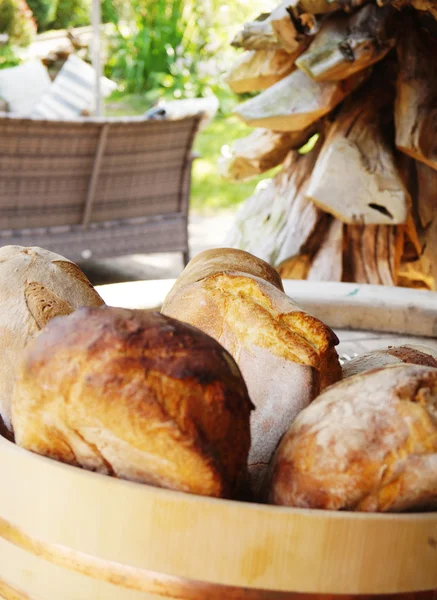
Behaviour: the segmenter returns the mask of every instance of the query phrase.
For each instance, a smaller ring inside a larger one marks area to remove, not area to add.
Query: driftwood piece
[[[398,273],[398,280],[397,284],[402,287],[405,287],[417,289],[422,289],[430,291],[436,291],[436,282],[437,282],[435,269],[431,260],[427,256],[423,255],[420,259],[414,262],[401,263]]]
[[[410,211],[406,224],[402,225],[404,233],[404,244],[402,261],[407,262],[417,261],[422,254],[423,246],[420,240],[420,232],[413,216]]]
[[[231,69],[226,77],[226,81],[234,93],[239,94],[263,90],[269,87],[291,73],[294,69],[294,63],[295,55],[290,54],[283,50],[260,50],[258,51],[248,51],[242,54],[236,63]]]
[[[423,230],[427,230],[433,221],[437,219],[437,172],[423,163],[417,162],[416,164],[417,182],[417,208],[420,224]]]
[[[325,215],[305,199],[305,190],[317,156],[317,147],[311,152],[304,155],[291,151],[288,155],[280,172],[246,201],[239,211],[232,229],[225,240],[225,245],[245,250],[272,264],[276,265],[286,258],[300,254],[317,227],[320,219]]]
[[[250,126],[267,128],[276,131],[301,131],[320,119],[334,108],[365,79],[366,73],[361,72],[346,80],[335,82],[316,82],[300,70],[297,70],[255,97],[243,103],[236,108],[235,113]]]
[[[290,159],[292,172],[292,176],[290,180],[289,189],[293,193],[293,198],[290,204],[287,221],[284,228],[278,236],[278,251],[273,258],[273,264],[277,265],[289,258],[311,250],[310,243],[312,238],[316,233],[326,215],[311,202],[306,199],[306,190],[310,176],[316,160],[319,148],[315,148],[312,152],[306,155],[295,155]]]
[[[395,266],[391,264],[392,255],[390,253],[392,238],[394,232],[392,227],[378,227],[376,233],[376,252],[377,268],[381,284],[386,285],[392,285],[396,278]]]
[[[403,152],[437,170],[437,42],[425,31],[416,27],[410,16],[410,21],[405,20],[405,27],[397,46],[400,69],[397,85],[397,93],[395,107],[396,145]]]
[[[293,54],[299,54],[304,51],[310,42],[310,38],[306,34],[312,34],[307,30],[299,22],[295,22],[289,10],[290,1],[284,1],[276,9],[269,14],[267,13],[261,15],[253,21],[244,24],[243,29],[236,34],[231,44],[232,46],[244,48],[248,50],[273,50],[282,49]]]
[[[380,8],[373,4],[365,6],[352,16],[341,14],[334,15],[325,22],[317,36],[308,49],[296,61],[296,65],[317,81],[332,81],[345,79],[357,72],[367,68],[385,57],[395,44],[395,39],[390,26],[394,11],[391,6]]]
[[[437,3],[433,0],[392,0],[393,5],[399,9],[404,8],[410,6],[416,10],[427,13],[435,19],[437,19]]]
[[[297,10],[302,13],[317,14],[324,14],[332,12],[337,10],[340,6],[339,2],[330,0],[291,0],[289,3],[293,9]]]
[[[306,278],[315,281],[342,281],[343,271],[343,234],[344,224],[339,220],[332,218],[327,232],[322,242],[320,247],[314,256]]]
[[[227,179],[235,181],[246,181],[282,163],[290,150],[299,148],[304,145],[315,131],[314,127],[300,132],[289,132],[279,133],[264,129],[255,129],[249,136],[236,140],[232,145],[223,150],[224,154],[219,161],[220,174]]]
[[[435,187],[431,190],[429,196],[425,199],[425,192],[420,187],[420,178],[419,181],[419,211],[422,204],[423,208],[421,214],[425,215],[424,220],[426,220],[425,241],[424,250],[422,256],[422,267],[425,273],[432,278],[432,285],[431,289],[437,290],[437,188]]]
[[[317,162],[308,190],[308,197],[320,207],[346,223],[353,224],[398,224],[407,221],[409,195],[399,174],[389,138],[386,131],[386,120],[390,118],[392,106],[392,92],[389,83],[374,77],[369,83],[343,106],[331,128]]]
[[[361,283],[384,285],[396,285],[403,247],[403,233],[399,227],[385,226],[366,226],[346,226],[345,264],[346,274],[345,280]]]
[[[349,12],[366,4],[374,0],[337,0],[339,7],[343,10],[347,12]],[[376,3],[380,6],[384,4],[384,2],[378,2]]]

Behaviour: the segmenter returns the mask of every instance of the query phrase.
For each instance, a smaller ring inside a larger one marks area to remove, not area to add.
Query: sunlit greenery
[[[0,0],[0,33],[8,35],[10,44],[20,46],[27,46],[31,41],[33,36],[36,31],[36,25],[31,11],[24,0]]]
[[[126,93],[154,92],[155,96],[169,94],[176,98],[206,95],[222,87],[222,73],[228,67],[230,54],[236,54],[229,47],[230,36],[246,18],[256,16],[257,6],[261,7],[261,1],[247,1],[225,4],[218,0],[132,0],[128,3],[122,3],[118,0],[105,0],[104,11],[108,19],[114,23],[115,32],[110,41],[111,52],[106,68],[106,74],[117,81]]]
[[[44,31],[55,18],[58,5],[58,0],[27,0],[27,4],[33,13],[34,18],[40,31]]]

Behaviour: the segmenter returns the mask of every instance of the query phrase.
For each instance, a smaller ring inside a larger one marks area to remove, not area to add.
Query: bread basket
[[[300,510],[203,498],[118,480],[71,467],[27,452],[0,437],[0,597],[10,600],[147,600],[169,598],[188,600],[282,600],[342,596],[387,596],[437,598],[437,513],[397,514],[390,515]],[[350,284],[285,281],[285,289],[296,301],[336,330],[341,340],[339,352],[345,357],[379,347],[412,341],[437,347],[437,293]],[[172,281],[140,282],[103,287],[98,290],[108,304],[147,308],[159,305]]]

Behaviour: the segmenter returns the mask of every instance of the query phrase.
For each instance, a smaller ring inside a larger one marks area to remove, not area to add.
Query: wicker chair
[[[74,261],[127,254],[178,251],[184,254],[184,262],[188,262],[188,239],[187,228],[192,160],[192,144],[201,119],[200,115],[173,121],[155,121],[142,118],[116,119],[86,119],[72,122],[40,121],[5,116],[0,119],[0,245],[36,245],[59,253]]]

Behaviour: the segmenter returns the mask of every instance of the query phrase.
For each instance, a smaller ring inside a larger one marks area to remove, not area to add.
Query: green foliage
[[[28,6],[24,0],[0,0],[0,33],[7,33],[11,44],[21,46],[25,46],[29,45],[36,30],[36,25],[33,19],[32,13]],[[10,48],[9,50],[5,50],[6,54],[11,52]]]
[[[143,91],[149,91],[157,87],[176,89],[180,87],[184,78],[189,76],[190,72],[187,66],[187,57],[184,51],[187,47],[189,16],[184,9],[184,0],[132,0],[128,28],[123,28],[116,25],[117,34],[114,40],[114,49],[107,68],[111,76],[123,83],[127,92],[136,93]]]
[[[38,27],[38,31],[42,31],[46,30],[55,17],[56,12],[57,8],[57,0],[27,0],[28,6],[32,11]]]
[[[244,0],[224,6],[219,0],[133,0],[129,3],[123,3],[119,0],[104,0],[104,12],[108,20],[114,23],[116,32],[113,38],[109,61],[106,68],[107,75],[118,81],[127,93],[151,93],[156,96],[193,97],[215,93],[227,99],[230,95],[222,81],[222,75],[236,55],[235,50],[229,47],[229,38],[247,17],[256,17],[258,5],[265,4],[259,0]]]
[[[235,117],[217,117],[209,126],[199,133],[196,139],[194,149],[201,157],[193,162],[192,191],[190,205],[194,212],[207,212],[226,209],[234,209],[245,200],[252,195],[258,183],[266,178],[274,175],[278,169],[263,174],[247,182],[231,182],[222,178],[219,172],[218,165],[222,147],[231,144],[234,140],[247,136],[252,130]]]
[[[90,24],[91,0],[57,0],[57,7],[55,16],[50,25],[50,28],[55,29],[65,29],[69,27],[78,27]]]
[[[14,52],[13,48],[9,43],[4,46],[0,46],[0,69],[2,69],[14,67],[21,63],[19,59]]]

